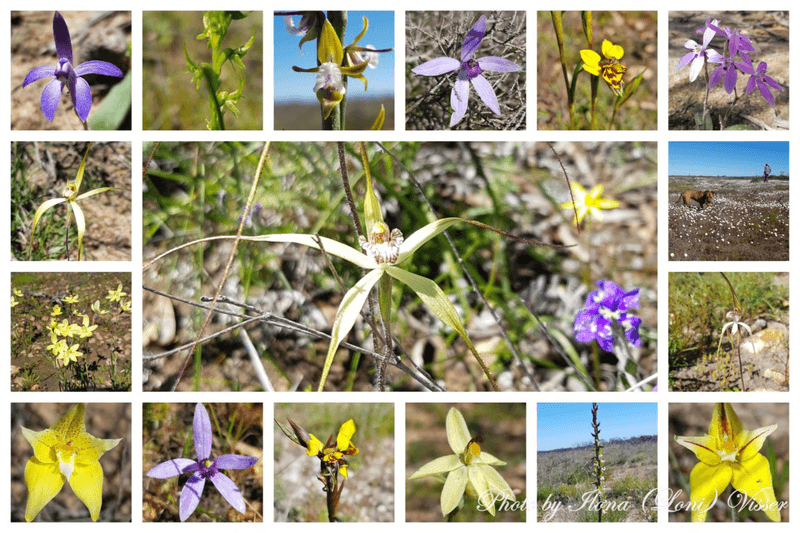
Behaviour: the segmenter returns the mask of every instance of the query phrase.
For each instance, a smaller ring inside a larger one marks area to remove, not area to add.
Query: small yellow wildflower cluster
[[[126,302],[121,299],[128,294],[122,291],[122,285],[120,282],[116,290],[109,290],[108,294],[105,298],[111,302],[119,302],[120,309],[125,312],[131,312],[131,301],[129,300]],[[99,306],[99,302],[95,302]]]
[[[69,319],[64,319],[60,322],[52,316],[48,329],[51,335],[51,344],[47,346],[47,350],[52,352],[55,357],[63,362],[64,366],[68,366],[72,362],[76,362],[78,357],[82,356],[83,352],[78,351],[80,347],[79,343],[71,344],[71,340],[76,338],[83,339],[93,336],[93,331],[99,326],[95,325],[90,325],[90,317],[75,311],[76,315],[82,317],[82,325],[74,323],[70,323]],[[71,339],[69,343],[67,339]]]

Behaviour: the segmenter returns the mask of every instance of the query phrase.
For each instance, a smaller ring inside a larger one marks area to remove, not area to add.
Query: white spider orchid
[[[729,340],[732,346],[734,345],[734,338],[735,336],[737,345],[742,334],[739,328],[747,332],[749,337],[752,337],[752,330],[747,324],[741,321],[742,313],[741,309],[737,308],[726,313],[726,319],[731,320],[724,324],[722,330],[718,347],[718,353],[723,339],[727,330],[730,328],[728,335]],[[752,339],[750,340],[755,352],[755,348]]]
[[[317,249],[324,249],[324,253],[342,258],[369,271],[345,294],[336,314],[331,334],[331,339],[318,390],[323,390],[337,349],[353,327],[372,289],[379,281],[379,301],[381,314],[388,330],[391,316],[391,284],[395,279],[411,288],[428,308],[444,323],[458,332],[478,362],[493,389],[499,390],[490,370],[478,353],[453,305],[443,291],[434,281],[406,270],[403,266],[408,264],[411,257],[416,250],[433,238],[455,224],[466,223],[498,232],[494,228],[478,222],[455,217],[442,219],[429,223],[405,239],[399,229],[390,231],[382,216],[379,202],[372,187],[371,174],[366,170],[366,194],[364,210],[368,238],[360,237],[361,252],[347,245],[329,238],[306,234],[275,234],[243,238],[251,241],[293,243]],[[546,244],[540,242],[523,239],[499,232],[505,236],[532,244]]]

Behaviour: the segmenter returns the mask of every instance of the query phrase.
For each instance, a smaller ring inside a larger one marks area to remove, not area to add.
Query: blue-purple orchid
[[[770,87],[782,91],[782,87],[772,78],[766,75],[767,63],[763,61],[761,61],[748,81],[746,89],[747,94],[751,93],[757,86],[760,92],[770,106],[774,108],[775,106],[775,102],[774,97],[770,90]]]
[[[473,55],[479,46],[486,32],[486,16],[481,16],[467,34],[462,45],[460,60],[448,57],[439,57],[426,62],[412,69],[415,74],[426,76],[437,76],[458,70],[457,78],[451,93],[451,104],[453,111],[450,122],[450,127],[455,126],[464,116],[468,108],[469,88],[470,81],[481,100],[497,115],[501,114],[497,98],[491,85],[482,75],[482,71],[501,72],[511,72],[520,71],[521,67],[512,61],[498,57],[490,56],[474,60]]]
[[[621,326],[628,341],[635,346],[641,346],[641,340],[639,334],[640,318],[628,313],[628,311],[639,307],[639,288],[626,292],[610,280],[599,280],[597,284],[600,290],[591,291],[587,296],[585,306],[575,317],[574,330],[576,340],[580,342],[589,342],[596,340],[602,349],[609,353],[613,351],[614,338],[613,334],[614,330],[613,326],[614,320]]]
[[[257,457],[228,454],[211,459],[211,448],[213,438],[209,416],[204,406],[199,402],[195,409],[193,428],[193,436],[197,460],[182,458],[172,459],[161,463],[149,470],[146,475],[153,478],[164,479],[185,474],[192,474],[182,489],[180,498],[179,515],[181,521],[185,521],[193,512],[199,503],[206,480],[210,479],[219,492],[230,505],[240,513],[245,513],[246,509],[245,502],[238,488],[232,480],[219,471],[223,469],[246,469],[251,467],[258,461]]]
[[[53,20],[53,31],[58,60],[57,66],[40,66],[33,69],[27,74],[23,83],[23,87],[43,78],[55,78],[45,86],[41,96],[41,109],[48,121],[52,123],[64,86],[67,86],[77,114],[82,122],[86,121],[92,105],[92,96],[89,84],[81,77],[90,74],[96,74],[115,77],[122,77],[123,73],[119,68],[109,62],[94,60],[85,62],[73,68],[73,53],[70,35],[66,22],[59,12],[55,12]]]

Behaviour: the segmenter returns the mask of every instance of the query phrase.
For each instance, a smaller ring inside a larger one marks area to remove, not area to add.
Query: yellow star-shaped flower
[[[102,503],[103,469],[99,462],[100,457],[107,451],[115,447],[122,439],[98,439],[87,433],[84,425],[85,404],[76,404],[50,428],[38,432],[21,427],[23,435],[33,448],[34,456],[27,463],[25,473],[28,495],[25,516],[27,522],[33,521],[44,506],[59,493],[65,481],[69,483],[73,491],[87,507],[93,521],[97,521]]]
[[[765,456],[758,453],[767,437],[777,429],[777,424],[756,429],[751,431],[745,430],[730,404],[717,403],[714,408],[712,419],[708,434],[700,437],[675,437],[677,442],[694,452],[700,461],[693,469],[690,476],[690,485],[693,522],[704,522],[709,509],[728,485],[754,499],[771,520],[777,522],[781,522],[780,507],[775,497],[769,463]]]
[[[586,215],[590,214],[600,222],[603,217],[601,209],[610,209],[619,207],[619,201],[602,198],[603,186],[602,184],[597,185],[588,192],[578,183],[572,183],[572,191],[574,199],[574,203],[570,201],[561,204],[561,209],[577,210],[577,223],[581,223]]]

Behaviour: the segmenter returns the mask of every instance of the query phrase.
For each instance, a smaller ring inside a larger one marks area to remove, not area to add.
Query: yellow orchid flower
[[[71,361],[72,362],[77,362],[77,358],[83,356],[83,352],[78,351],[79,346],[78,344],[74,344],[67,349],[60,352],[57,357],[62,360],[65,367],[69,365]]]
[[[101,510],[102,500],[103,471],[99,461],[102,455],[116,446],[122,439],[98,439],[87,433],[84,425],[85,405],[81,403],[74,406],[51,427],[38,432],[21,427],[22,433],[34,450],[34,455],[27,463],[25,473],[28,495],[25,516],[27,522],[33,521],[44,506],[58,494],[65,481],[69,483],[73,491],[87,507],[93,521],[97,521]]]
[[[83,315],[83,324],[80,328],[79,335],[80,338],[87,338],[93,336],[93,331],[99,327],[96,325],[90,325],[90,320],[88,315]]]
[[[22,296],[23,298],[23,293],[18,289],[17,288],[13,288],[12,291],[14,295],[21,298]]]
[[[99,315],[103,315],[108,314],[108,311],[102,310],[101,310],[100,306],[100,302],[101,301],[97,300],[91,305],[91,310]]]
[[[86,160],[92,143],[89,143],[79,167],[74,181],[68,183],[64,189],[61,198],[53,198],[42,203],[37,209],[34,216],[31,232],[31,236],[33,236],[39,221],[45,212],[53,206],[67,202],[68,217],[70,209],[75,217],[78,234],[78,243],[79,261],[84,260],[84,253],[83,240],[86,226],[84,214],[77,202],[84,199],[115,189],[115,187],[103,187],[97,188],[82,194],[78,195],[84,174]]]
[[[65,303],[74,304],[78,302],[79,301],[79,297],[75,295],[69,295],[65,297],[64,296],[63,300]]]
[[[601,76],[606,82],[611,90],[618,96],[622,96],[625,83],[622,78],[628,68],[617,62],[624,56],[624,49],[619,45],[615,45],[606,39],[602,44],[601,49],[604,59],[594,51],[589,49],[580,50],[584,70],[595,76]]]
[[[112,302],[116,301],[121,303],[121,298],[127,295],[127,293],[123,292],[121,282],[116,290],[108,290],[108,294],[105,298]]]
[[[603,186],[602,184],[597,185],[588,192],[578,183],[573,182],[571,186],[574,198],[574,205],[572,201],[560,204],[562,209],[577,209],[577,223],[581,223],[586,215],[590,214],[600,222],[603,217],[601,209],[609,209],[619,207],[619,202],[612,200],[602,198]]]
[[[19,303],[16,299],[14,295],[12,295],[10,300],[10,304],[11,308],[12,308],[18,305]]]
[[[446,418],[446,435],[453,454],[440,457],[424,465],[410,476],[409,481],[428,477],[446,477],[440,498],[441,511],[445,517],[458,507],[465,493],[475,497],[479,504],[478,509],[496,515],[495,504],[503,500],[516,501],[516,497],[510,486],[494,467],[507,464],[489,453],[481,451],[482,436],[471,437],[465,420],[461,412],[455,408],[450,408]]]
[[[716,502],[720,494],[728,485],[754,499],[771,520],[777,522],[781,522],[780,507],[775,497],[769,463],[765,456],[758,453],[768,436],[777,429],[777,424],[756,429],[751,431],[745,430],[730,404],[717,403],[714,407],[711,424],[707,435],[699,437],[674,437],[678,443],[694,452],[700,461],[693,469],[690,476],[690,485],[693,522],[704,522],[709,508]]]
[[[51,314],[51,316],[56,317],[54,316],[59,316],[62,314],[62,310],[60,306],[60,305],[55,304],[57,305],[54,305]]]

